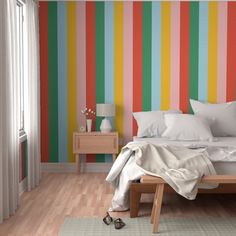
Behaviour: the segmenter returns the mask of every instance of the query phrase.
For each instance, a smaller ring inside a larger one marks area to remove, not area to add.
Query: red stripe
[[[228,37],[227,35],[228,40],[227,45],[228,45],[227,50],[227,101],[231,101],[236,99],[236,2],[228,2]]]
[[[133,110],[134,112],[143,110],[142,109],[142,2],[134,2],[133,5]],[[135,120],[133,118],[133,135],[137,135],[137,124]]]
[[[24,143],[21,143],[21,171],[22,169],[20,180],[21,182],[23,180],[25,176],[24,175],[25,170],[24,169],[24,155],[25,157],[24,152],[25,152],[24,147]]]
[[[40,86],[41,108],[41,161],[44,162],[48,162],[49,158],[49,126],[48,121],[49,123],[48,104],[48,3],[46,2],[40,2],[39,14],[39,18],[40,42]]]
[[[86,2],[86,77],[86,106],[91,109],[95,110],[95,93],[96,95],[95,85],[96,81],[95,80],[95,3],[93,2]],[[87,155],[87,162],[96,162],[96,156],[94,155]],[[93,121],[93,125],[92,129],[95,130],[95,118]]]
[[[190,25],[190,3],[188,2],[181,2],[180,9],[180,108],[183,112],[188,113],[189,101],[189,90],[188,92],[189,84],[189,45]]]

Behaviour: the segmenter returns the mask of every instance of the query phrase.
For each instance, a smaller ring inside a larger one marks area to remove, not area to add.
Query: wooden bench
[[[158,232],[158,228],[162,203],[164,188],[164,187],[166,183],[162,178],[148,175],[146,175],[141,178],[141,183],[152,184],[154,184],[156,187],[155,195],[152,209],[151,218],[151,222],[153,225],[153,233],[157,233]],[[236,182],[236,175],[212,175],[210,176],[204,176],[201,181],[201,183],[205,183],[224,184],[235,184]]]

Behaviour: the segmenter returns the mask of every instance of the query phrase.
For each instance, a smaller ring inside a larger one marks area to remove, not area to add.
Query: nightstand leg
[[[115,162],[116,158],[116,154],[112,154],[113,162]]]
[[[80,158],[79,154],[76,154],[76,165],[77,173],[80,173]]]

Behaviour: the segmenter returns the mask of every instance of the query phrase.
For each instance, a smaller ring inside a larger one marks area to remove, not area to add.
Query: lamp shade
[[[96,114],[97,116],[106,117],[111,117],[115,115],[115,108],[114,104],[96,104]]]

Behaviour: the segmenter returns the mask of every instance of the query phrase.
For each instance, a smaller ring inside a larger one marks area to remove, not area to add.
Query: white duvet
[[[145,174],[145,171],[136,164],[134,153],[131,149],[124,149],[118,157],[112,167],[106,179],[109,182],[114,186],[115,192],[112,201],[112,205],[109,211],[124,211],[129,209],[129,189],[130,183],[141,178],[141,176]],[[209,158],[212,162],[217,161],[223,161],[230,160],[228,161],[236,160],[236,147],[208,147],[204,146],[204,147],[198,149],[198,152],[206,152]],[[191,148],[196,148],[196,146],[191,146]]]

